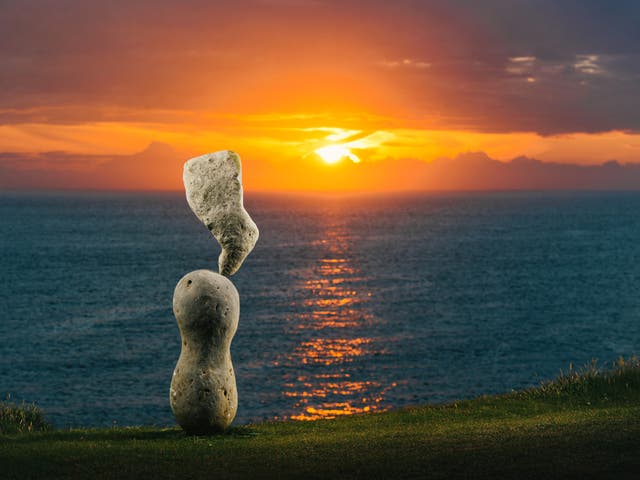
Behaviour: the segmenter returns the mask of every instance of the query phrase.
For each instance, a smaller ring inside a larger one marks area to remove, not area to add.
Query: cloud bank
[[[429,163],[416,159],[394,159],[356,164],[345,162],[336,166],[316,165],[315,170],[307,164],[269,164],[266,160],[243,159],[246,190],[263,191],[313,190],[330,191],[396,191],[555,190],[640,190],[640,163],[621,164],[613,160],[599,165],[582,165],[546,162],[524,157],[515,158],[508,162],[498,161],[481,152],[460,154],[454,158],[440,158]],[[0,153],[0,189],[24,189],[182,190],[181,176],[184,160],[167,144],[153,143],[143,151],[132,155],[106,156],[82,156],[57,152],[28,155],[13,153]],[[297,180],[293,183],[285,181],[298,171]],[[271,168],[268,176],[261,175],[265,168]],[[277,176],[278,169],[282,170],[283,176]],[[274,178],[283,178],[279,184]]]

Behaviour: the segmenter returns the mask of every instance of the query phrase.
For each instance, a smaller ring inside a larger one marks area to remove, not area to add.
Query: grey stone
[[[207,154],[190,159],[185,163],[183,177],[188,204],[199,219],[203,222],[220,244],[222,249],[218,261],[220,274],[227,276],[233,275],[240,267],[245,258],[253,249],[258,239],[259,230],[243,206],[243,193],[241,179],[241,164],[239,156],[234,152],[226,150]]]
[[[174,291],[173,308],[182,339],[181,353],[173,374],[170,390],[170,404],[177,422],[189,434],[200,435],[224,431],[234,419],[237,409],[237,391],[230,351],[230,344],[238,326],[240,304],[237,290],[229,279],[210,270],[196,270],[185,275],[178,283]]]

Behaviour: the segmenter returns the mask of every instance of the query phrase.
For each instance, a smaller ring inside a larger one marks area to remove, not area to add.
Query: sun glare
[[[359,163],[360,159],[347,148],[343,146],[339,145],[329,145],[315,150],[315,153],[327,164],[331,165],[336,163],[345,158],[349,159],[355,163]]]

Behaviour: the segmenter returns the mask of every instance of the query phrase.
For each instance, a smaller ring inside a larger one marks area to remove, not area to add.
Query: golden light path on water
[[[348,366],[352,363],[365,361],[368,356],[385,354],[372,338],[361,334],[377,319],[365,309],[371,292],[357,290],[353,286],[360,274],[349,254],[349,239],[347,229],[333,218],[328,218],[323,238],[313,243],[322,253],[321,258],[311,268],[310,275],[296,287],[304,291],[301,313],[292,318],[296,328],[310,334],[291,352],[284,354],[282,361],[290,365],[301,365],[299,374],[290,376],[282,386],[282,395],[293,400],[293,412],[287,417],[296,420],[312,420],[389,409],[384,403],[386,391],[395,387],[395,383],[384,386],[373,378],[355,378]]]

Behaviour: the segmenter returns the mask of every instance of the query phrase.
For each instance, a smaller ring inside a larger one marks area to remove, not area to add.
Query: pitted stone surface
[[[173,374],[170,390],[170,404],[176,419],[185,432],[196,435],[222,432],[232,423],[237,411],[237,391],[230,351],[230,345],[238,325],[240,303],[237,290],[228,278],[208,270],[197,270],[187,274],[178,283],[174,291],[173,308],[182,339],[181,353]]]
[[[239,156],[234,152],[225,150],[192,158],[185,163],[183,177],[188,204],[199,219],[203,222],[220,244],[222,249],[218,261],[219,273],[226,276],[233,275],[239,268],[258,240],[259,230],[243,206],[243,193],[241,179],[241,164]]]

